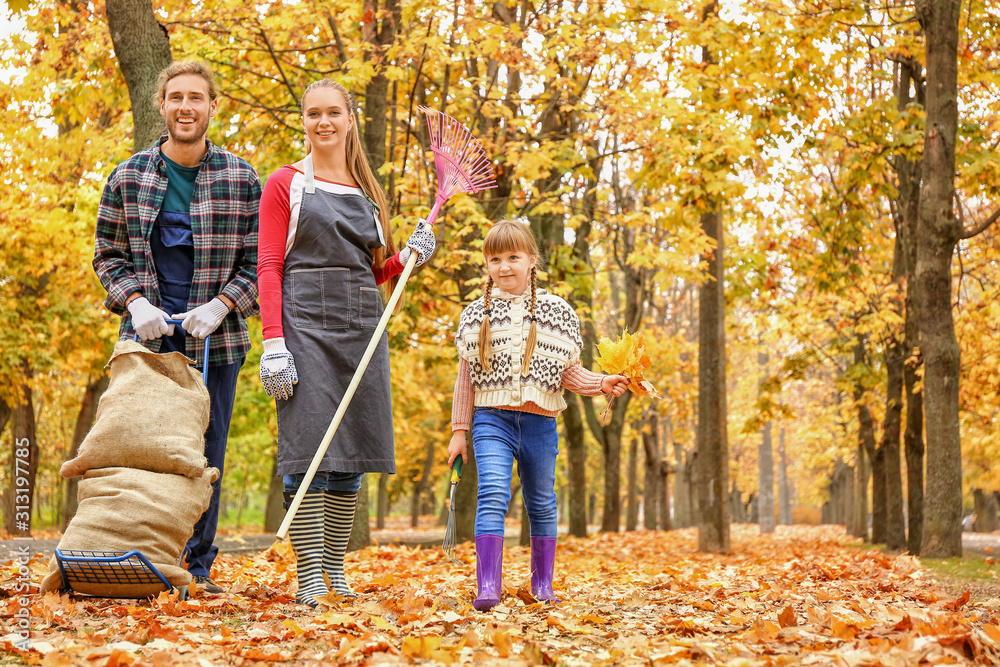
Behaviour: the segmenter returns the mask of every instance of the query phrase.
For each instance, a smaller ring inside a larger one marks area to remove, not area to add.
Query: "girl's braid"
[[[531,269],[530,286],[531,291],[530,314],[530,318],[531,322],[528,337],[526,343],[521,375],[528,376],[530,363],[536,343],[536,304],[537,300],[536,283],[536,270],[533,265]]]
[[[492,352],[490,322],[491,306],[491,294],[494,282],[491,276],[488,280],[484,289],[484,314],[479,333],[479,359],[482,366],[487,373],[491,371],[490,357]]]

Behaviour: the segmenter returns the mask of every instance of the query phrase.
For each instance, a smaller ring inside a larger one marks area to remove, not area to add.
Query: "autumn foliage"
[[[474,612],[475,576],[473,565],[453,566],[439,551],[377,546],[349,554],[347,568],[360,595],[356,602],[333,602],[314,611],[294,603],[294,559],[287,544],[278,544],[254,557],[220,557],[216,572],[229,594],[181,602],[166,593],[151,601],[73,598],[52,593],[33,598],[30,610],[36,620],[31,653],[14,653],[10,637],[4,638],[0,654],[30,664],[54,665],[355,664],[571,664],[842,665],[995,664],[1000,658],[1000,615],[991,605],[949,596],[935,585],[916,557],[887,555],[846,545],[844,533],[837,528],[781,527],[774,536],[759,536],[756,526],[735,526],[732,555],[698,554],[693,530],[612,534],[561,541],[555,585],[561,604],[537,604],[530,594],[527,550],[508,546],[504,565],[505,600],[490,613]],[[8,568],[0,585],[0,610],[15,612],[16,599],[10,596],[14,575]],[[471,564],[473,549],[463,544],[458,555]]]

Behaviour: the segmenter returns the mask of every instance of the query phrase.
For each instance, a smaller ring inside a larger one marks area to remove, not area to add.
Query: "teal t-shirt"
[[[161,210],[189,214],[190,206],[197,177],[201,166],[191,167],[183,166],[171,160],[161,153],[166,167],[168,184]]]

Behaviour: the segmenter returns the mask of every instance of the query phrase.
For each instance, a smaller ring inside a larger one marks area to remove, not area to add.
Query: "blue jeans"
[[[525,507],[530,523],[530,534],[534,537],[555,537],[557,533],[557,500],[554,488],[556,462],[558,451],[558,436],[555,418],[510,410],[477,407],[473,418],[472,439],[479,481],[478,486],[475,536],[486,534],[504,535],[504,520],[511,497],[510,486],[513,464],[516,459]]]
[[[317,471],[309,486],[309,491],[330,491],[340,495],[349,495],[357,493],[360,489],[363,473],[351,473],[328,471]],[[283,476],[284,492],[293,494],[298,491],[305,476],[304,472]]]

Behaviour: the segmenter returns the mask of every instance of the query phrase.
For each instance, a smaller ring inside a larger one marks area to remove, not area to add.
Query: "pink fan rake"
[[[492,164],[484,149],[468,128],[451,116],[424,106],[417,107],[425,113],[429,132],[431,149],[434,154],[435,166],[438,179],[438,189],[434,205],[426,220],[427,224],[433,224],[442,205],[454,194],[460,192],[477,193],[497,186]]]
[[[441,207],[452,195],[462,192],[474,194],[497,186],[491,162],[484,149],[468,128],[449,115],[420,105],[426,116],[438,180],[438,188],[434,204],[425,221],[429,226],[435,222]],[[417,252],[411,252],[382,316],[350,383],[276,534],[277,539],[286,539],[292,521],[323,459],[377,347],[417,260]]]

